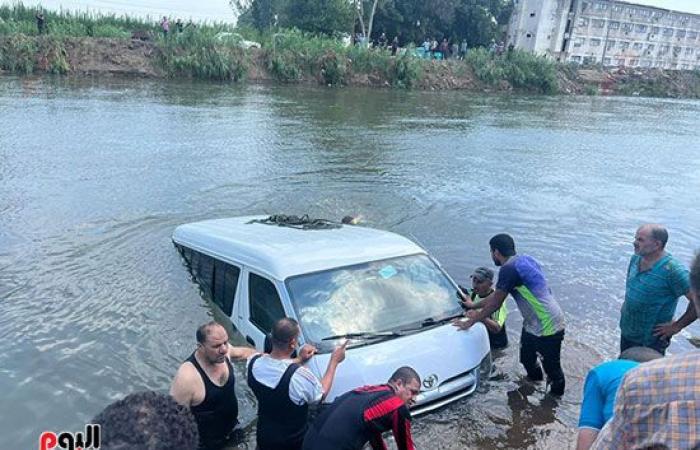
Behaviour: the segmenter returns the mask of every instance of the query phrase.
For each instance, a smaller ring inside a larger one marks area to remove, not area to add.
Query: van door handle
[[[256,347],[255,341],[249,336],[247,334],[246,339],[246,341],[254,347]]]

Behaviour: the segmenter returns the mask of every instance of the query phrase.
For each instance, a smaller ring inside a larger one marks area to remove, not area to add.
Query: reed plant
[[[485,48],[477,48],[469,51],[464,62],[470,66],[478,79],[483,82],[490,85],[496,85],[503,81],[507,81],[515,88],[535,91],[547,94],[555,94],[558,88],[557,79],[557,67],[556,63],[545,58],[524,51],[514,50],[497,56]]]

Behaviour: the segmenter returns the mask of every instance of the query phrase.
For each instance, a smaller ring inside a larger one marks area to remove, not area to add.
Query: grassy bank
[[[41,73],[66,74],[118,74],[155,77],[185,78],[239,82],[244,80],[286,83],[314,83],[333,86],[354,86],[432,89],[465,89],[475,91],[512,91],[551,94],[559,92],[573,94],[613,94],[700,98],[700,72],[613,70],[564,65],[525,52],[515,51],[498,56],[482,48],[471,49],[464,60],[435,61],[418,58],[410,46],[393,58],[388,51],[345,46],[337,39],[289,30],[263,34],[251,30],[235,29],[225,24],[202,24],[186,26],[181,33],[171,23],[171,34],[163,36],[157,24],[125,16],[98,15],[45,12],[47,31],[39,36],[34,9],[16,6],[0,6],[0,70],[18,74]],[[259,43],[262,48],[251,48],[245,39]],[[135,32],[143,40],[131,40]]]

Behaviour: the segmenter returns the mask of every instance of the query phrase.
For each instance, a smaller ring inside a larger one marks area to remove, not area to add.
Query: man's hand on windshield
[[[461,319],[457,319],[452,322],[452,325],[462,331],[468,330],[475,323],[472,319],[466,320]]]
[[[330,359],[331,361],[337,363],[335,364],[340,364],[345,358],[345,353],[349,340],[346,339],[344,343],[341,345],[335,348],[332,354]]]
[[[300,360],[302,364],[307,362],[312,357],[317,353],[317,350],[315,346],[309,344],[305,344],[299,351],[298,355]]]

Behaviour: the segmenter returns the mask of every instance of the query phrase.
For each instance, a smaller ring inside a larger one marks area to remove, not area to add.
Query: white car
[[[262,351],[268,334],[275,321],[285,316],[295,318],[301,327],[301,343],[310,343],[318,347],[319,352],[307,365],[319,378],[323,375],[333,348],[344,340],[349,339],[345,361],[339,366],[332,388],[324,401],[329,402],[343,393],[360,386],[385,383],[396,368],[407,365],[413,367],[421,377],[421,391],[412,412],[418,414],[438,408],[474,392],[484,374],[491,370],[491,357],[487,332],[482,323],[460,332],[450,323],[463,312],[457,298],[457,285],[425,250],[408,239],[393,233],[369,228],[322,221],[300,226],[269,221],[265,216],[210,220],[178,226],[174,231],[173,240],[205,297],[214,302],[231,320],[233,325],[251,345]]]

